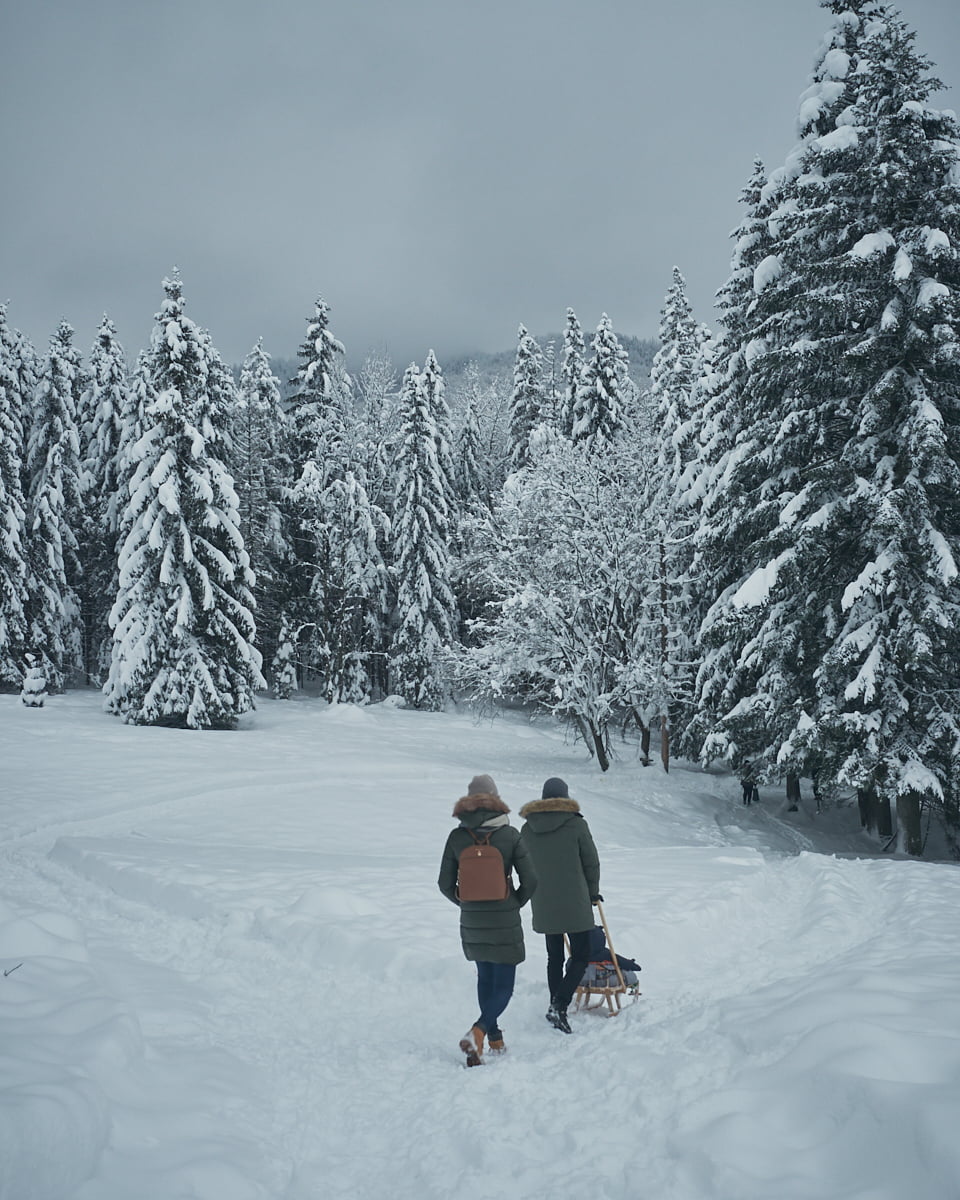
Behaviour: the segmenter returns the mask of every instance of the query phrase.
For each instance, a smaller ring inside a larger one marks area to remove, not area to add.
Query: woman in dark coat
[[[476,963],[480,1015],[460,1043],[470,1067],[481,1064],[485,1039],[492,1053],[504,1052],[503,1036],[498,1022],[513,993],[517,965],[526,958],[520,910],[537,888],[537,877],[518,831],[509,824],[509,809],[500,797],[490,775],[478,775],[470,782],[467,795],[456,802],[452,815],[461,822],[448,836],[442,858],[438,882],[441,892],[460,909],[460,935],[465,958]],[[490,834],[490,844],[501,853],[509,888],[503,900],[461,901],[457,894],[458,865],[462,851],[477,844],[470,831],[480,836]],[[520,884],[515,887],[510,874],[515,870]]]
[[[532,904],[534,930],[545,935],[550,1005],[546,1015],[548,1021],[563,1032],[571,1033],[566,1011],[588,965],[591,932],[594,926],[593,904],[602,899],[599,892],[599,859],[591,833],[576,801],[569,797],[566,782],[553,777],[544,784],[541,799],[526,804],[519,813],[525,820],[520,836],[531,856],[540,884]],[[570,958],[564,971],[564,933],[570,941]]]

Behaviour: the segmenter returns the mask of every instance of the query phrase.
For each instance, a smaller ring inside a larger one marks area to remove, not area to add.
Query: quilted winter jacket
[[[520,837],[528,850],[538,876],[538,889],[532,900],[533,926],[538,933],[551,934],[583,932],[595,927],[591,897],[599,894],[599,858],[588,824],[581,814],[577,802],[569,798],[551,798],[530,802],[521,809],[520,816],[525,818]]]
[[[516,828],[507,824],[496,826],[489,843],[500,851],[507,874],[514,872],[517,878],[512,880],[510,893],[505,899],[497,901],[459,901],[456,895],[459,855],[474,842],[468,830],[477,830],[493,818],[510,811],[498,796],[471,795],[458,801],[452,813],[461,822],[448,836],[442,857],[438,881],[440,891],[460,909],[460,930],[463,952],[467,960],[519,965],[526,958],[520,910],[536,890],[537,878],[533,865]]]

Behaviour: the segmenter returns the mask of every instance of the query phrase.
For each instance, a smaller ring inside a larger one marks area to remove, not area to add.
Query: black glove
[[[592,895],[590,898],[592,904],[595,904],[599,902],[603,902],[603,896],[599,894]]]

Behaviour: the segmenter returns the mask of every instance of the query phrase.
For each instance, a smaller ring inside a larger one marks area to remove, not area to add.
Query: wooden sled
[[[576,1000],[575,1011],[590,1011],[609,1017],[619,1015],[622,1010],[622,997],[631,996],[631,1002],[635,1003],[640,994],[638,984],[627,984],[616,956],[603,910],[602,903],[598,901],[596,905],[605,937],[612,959],[603,984],[593,983],[578,986],[575,993]],[[569,954],[569,942],[566,948]],[[604,1012],[605,1005],[609,1011]]]

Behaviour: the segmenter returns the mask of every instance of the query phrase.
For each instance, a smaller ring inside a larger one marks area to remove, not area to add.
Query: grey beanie
[[[491,776],[484,774],[478,774],[470,782],[467,793],[469,795],[486,795],[500,797],[497,788]]]
[[[569,798],[568,786],[565,781],[559,778],[553,777],[546,780],[543,786],[541,799],[563,798]]]

